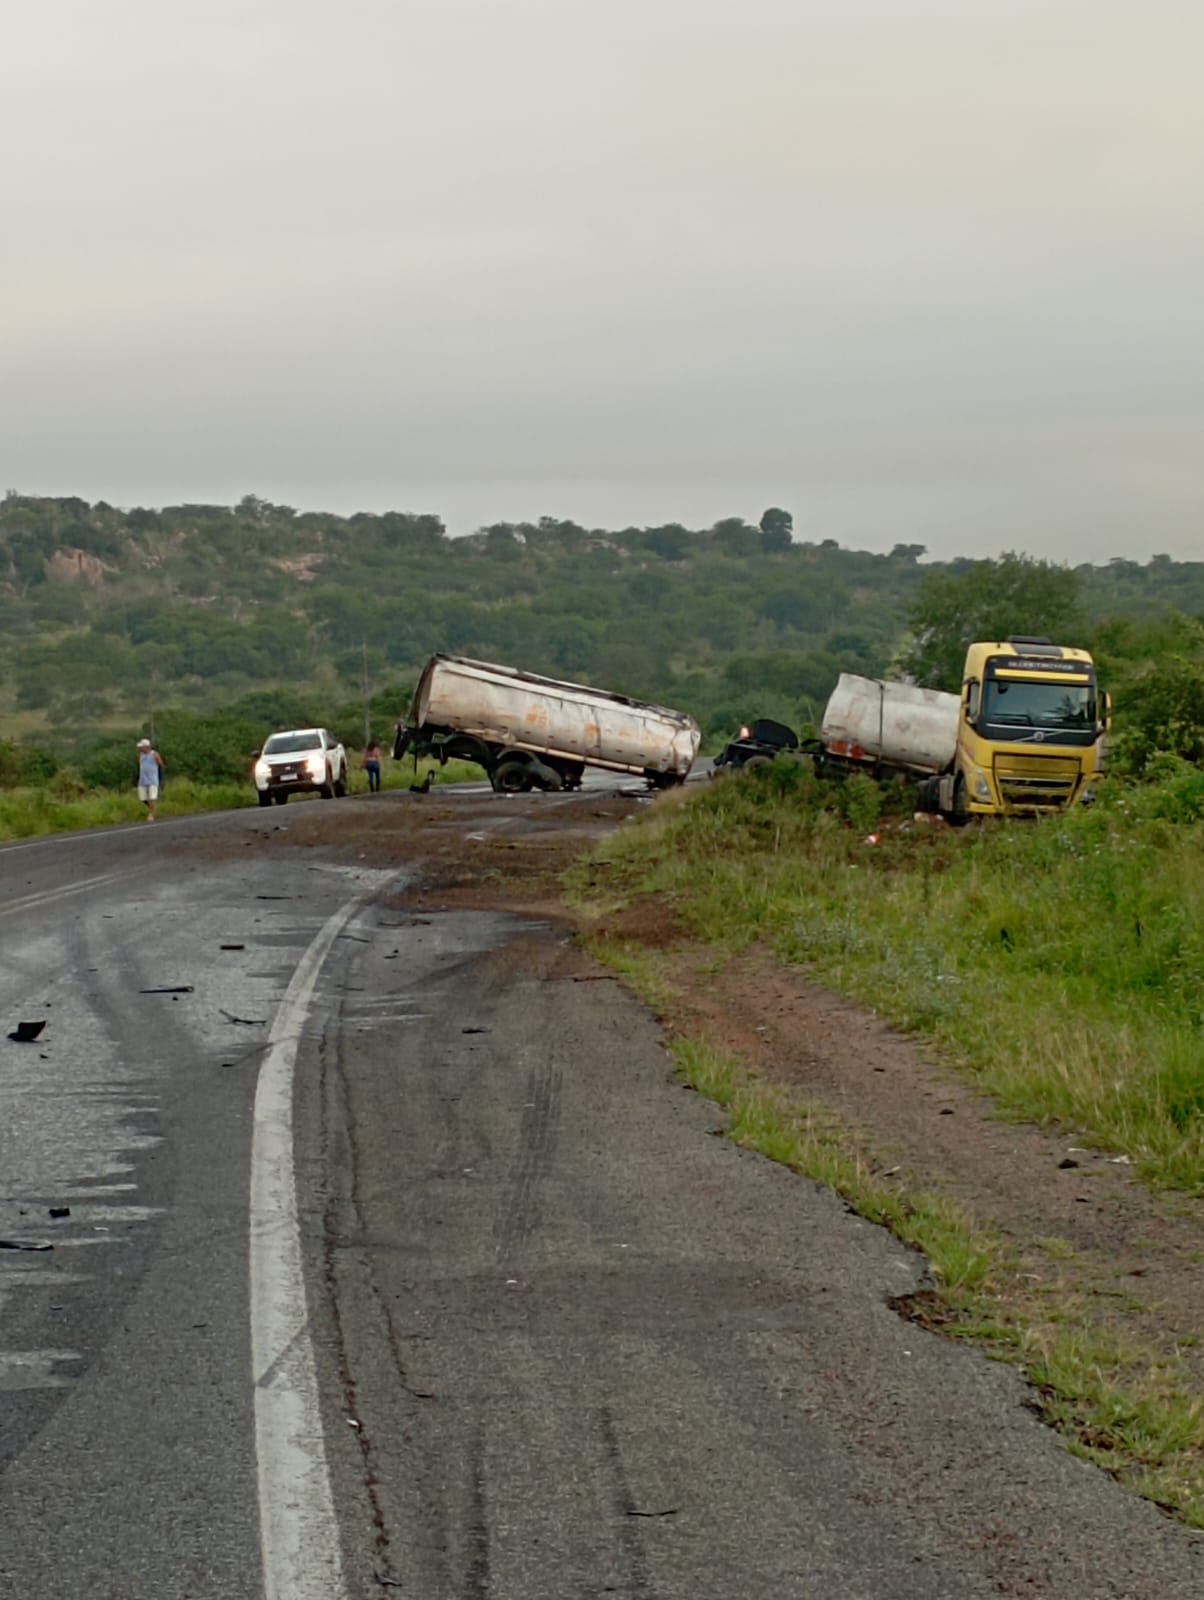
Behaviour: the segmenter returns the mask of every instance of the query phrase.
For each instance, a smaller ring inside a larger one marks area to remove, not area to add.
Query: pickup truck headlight
[[[306,763],[307,770],[312,776],[317,777],[323,775],[325,771],[325,758],[320,754],[313,754],[307,758]]]
[[[261,759],[256,761],[254,768],[254,776],[257,782],[261,782],[266,783],[270,776],[270,764],[265,760]]]
[[[973,782],[974,797],[979,801],[988,802],[992,800],[992,793],[988,779],[981,769],[975,768]]]

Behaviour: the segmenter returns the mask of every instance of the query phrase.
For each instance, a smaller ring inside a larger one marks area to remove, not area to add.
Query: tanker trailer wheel
[[[564,787],[561,774],[553,768],[533,757],[527,762],[527,787],[535,786],[545,791],[559,791]]]
[[[519,754],[502,757],[494,767],[490,776],[492,786],[496,792],[513,794],[528,791],[531,786],[530,764],[526,756]]]
[[[750,757],[743,763],[740,770],[745,772],[757,769],[765,769],[773,766],[773,759],[767,756],[758,754]]]

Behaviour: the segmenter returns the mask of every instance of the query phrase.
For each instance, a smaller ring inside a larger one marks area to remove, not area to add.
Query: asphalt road
[[[1204,1542],[1065,1453],[1029,1412],[1020,1376],[899,1320],[887,1300],[923,1283],[923,1263],[814,1187],[716,1137],[721,1115],[673,1081],[654,1021],[551,926],[485,910],[415,906],[405,861],[339,847],[340,816],[391,816],[399,797],[323,807],[330,846],[273,835],[295,815],[246,813],[0,850],[0,1240],[0,1266],[0,1594],[31,1600],[58,1593],[98,1600],[337,1600],[394,1594],[409,1600],[562,1600],[607,1595],[660,1600],[973,1600],[980,1596],[1185,1600],[1204,1591]],[[465,843],[498,825],[520,830],[589,798],[465,796],[449,804]],[[47,1019],[33,1044],[3,1038],[15,1021]]]

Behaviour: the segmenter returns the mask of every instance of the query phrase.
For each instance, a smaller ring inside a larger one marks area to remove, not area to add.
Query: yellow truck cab
[[[1102,771],[1103,744],[1110,720],[1110,697],[1098,688],[1093,660],[1088,651],[1055,645],[1047,639],[1017,637],[1007,641],[974,643],[969,647],[964,668],[955,771],[941,777],[940,810],[955,816],[992,815],[1033,815],[1062,810],[1088,796]]]

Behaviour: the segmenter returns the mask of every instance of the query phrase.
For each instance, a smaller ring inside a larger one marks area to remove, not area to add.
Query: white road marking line
[[[14,914],[53,903],[64,898],[98,888],[114,881],[120,876],[117,872],[100,875],[52,890],[19,897],[0,907],[0,917]]]
[[[256,1091],[251,1166],[250,1231],[250,1306],[260,1518],[265,1600],[345,1600],[338,1532],[327,1466],[304,1285],[293,1157],[293,1075],[298,1043],[321,968],[334,941],[363,904],[359,896],[328,919],[300,959],[272,1025]]]

